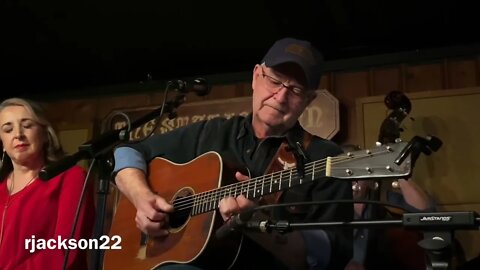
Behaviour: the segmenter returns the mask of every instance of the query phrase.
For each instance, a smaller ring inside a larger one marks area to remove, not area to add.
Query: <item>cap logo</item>
[[[306,60],[309,64],[314,65],[314,59],[311,50],[301,45],[297,44],[291,44],[285,48],[285,52],[289,53],[294,54]]]

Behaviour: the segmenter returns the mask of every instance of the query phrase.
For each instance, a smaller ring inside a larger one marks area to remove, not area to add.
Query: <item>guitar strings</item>
[[[265,186],[270,186],[277,185],[279,190],[282,190],[281,186],[288,181],[288,187],[290,187],[292,181],[300,180],[300,184],[303,179],[292,177],[298,175],[296,168],[292,169],[275,172],[267,175],[256,177],[246,181],[235,183],[221,187],[215,190],[211,190],[180,198],[173,203],[176,210],[179,211],[188,209],[192,207],[201,206],[200,210],[197,214],[212,210],[216,208],[219,201],[227,195],[232,196],[237,196],[244,193],[248,199],[248,194],[252,192],[255,194],[255,190],[259,188],[256,185],[260,182],[264,185],[260,185],[263,192]],[[325,165],[327,158],[315,161],[306,164],[305,169],[305,174],[312,174],[312,180],[316,180],[313,174],[316,171],[320,173],[325,169]],[[360,156],[351,157],[347,155],[342,155],[330,158],[333,165],[334,164],[342,163],[348,160],[354,160],[363,158],[374,155],[374,154],[371,154],[358,155]],[[386,153],[390,151],[380,151],[375,154]],[[265,184],[265,179],[269,179],[266,185]],[[262,192],[261,197],[265,194]],[[272,193],[271,191],[266,194]]]
[[[252,191],[252,185],[255,189],[257,182],[262,178],[264,183],[266,178],[270,178],[270,185],[273,186],[273,181],[277,181],[280,190],[283,183],[292,181],[292,176],[294,176],[293,170],[289,170],[276,172],[270,175],[263,176],[250,179],[250,181],[235,183],[221,188],[216,191],[207,191],[188,197],[186,197],[182,200],[178,200],[176,204],[180,211],[186,208],[179,208],[187,204],[187,208],[190,207],[190,203],[194,200],[196,205],[202,206],[201,213],[215,208],[218,200],[226,196],[228,190],[229,195],[237,196],[237,193],[242,194],[242,189],[246,191],[247,199],[249,191]],[[312,172],[315,172],[315,167],[319,167],[318,173],[320,172],[325,168],[324,164],[327,159],[323,159],[307,164],[305,170],[306,174],[312,173],[313,179],[314,181],[314,176]],[[337,163],[341,161],[355,158],[344,156],[333,157],[332,160]],[[223,192],[224,196],[217,196]],[[195,197],[200,199],[195,201]],[[262,188],[264,191],[265,183]],[[361,156],[357,158],[363,158]],[[297,177],[299,175],[295,173]],[[289,188],[291,185],[289,182]],[[293,180],[296,181],[295,177]],[[297,179],[301,181],[302,179]]]
[[[227,193],[226,190],[230,193],[236,194],[240,186],[240,190],[245,189],[245,185],[248,190],[246,191],[251,191],[252,185],[254,188],[257,182],[264,182],[267,178],[270,182],[279,180],[278,184],[280,187],[282,183],[290,180],[289,175],[293,177],[294,171],[296,175],[296,168],[292,168],[292,169],[281,171],[276,172],[262,176],[257,177],[253,178],[248,181],[241,182],[235,183],[225,186],[213,191],[215,193]],[[324,165],[326,161],[326,159],[308,163],[305,168],[306,175],[315,170],[313,169],[318,166],[321,169],[325,169]],[[196,195],[208,197],[208,193],[212,193],[212,191],[205,191]],[[289,180],[284,180],[286,178]]]
[[[296,175],[296,169],[292,169],[288,170],[275,172],[267,175],[253,178],[249,179],[251,180],[231,184],[229,185],[223,186],[216,190],[211,190],[178,199],[174,203],[175,208],[179,207],[178,211],[186,208],[179,208],[182,207],[191,207],[191,202],[198,198],[195,203],[201,205],[210,202],[210,203],[214,202],[217,203],[217,200],[225,197],[228,195],[232,196],[232,195],[236,196],[242,194],[241,190],[245,191],[246,189],[246,194],[254,188],[257,182],[268,179],[267,181],[273,188],[273,184],[281,186],[284,182],[289,180],[284,180],[286,176],[293,175],[294,170]],[[305,166],[305,174],[309,174],[316,165],[315,163],[319,163],[319,165],[323,165],[324,160],[323,160],[310,163]],[[322,170],[325,166],[320,166]],[[214,200],[210,199],[214,198]]]
[[[242,194],[241,190],[246,188],[246,194],[253,189],[250,188],[255,187],[257,181],[263,179],[270,178],[270,184],[274,183],[271,181],[279,181],[278,184],[279,188],[284,183],[292,180],[288,175],[294,176],[293,175],[292,171],[297,169],[294,168],[290,170],[281,171],[271,174],[253,178],[247,181],[231,184],[212,191],[212,190],[207,191],[179,199],[174,204],[180,211],[191,207],[192,200],[194,202],[194,206],[202,206],[201,213],[216,208],[216,204],[218,203],[219,199],[224,198],[227,194],[231,196],[233,190],[233,195],[236,196]],[[323,159],[308,163],[305,167],[305,173],[309,174],[315,171],[318,162],[319,170],[316,171],[320,172],[325,169],[324,165],[327,159]],[[372,156],[372,154],[368,154],[364,155],[361,155],[357,157],[351,157],[344,155],[331,158],[333,164],[341,163],[347,160],[351,160],[363,158],[367,156]],[[389,151],[386,151],[375,153],[378,154],[385,153]],[[222,194],[223,191],[224,196],[217,196]],[[285,176],[287,176],[287,180],[285,180]],[[311,180],[315,180],[313,176]],[[276,179],[278,175],[280,178]]]

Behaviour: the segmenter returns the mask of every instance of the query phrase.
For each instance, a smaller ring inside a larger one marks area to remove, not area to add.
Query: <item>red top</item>
[[[57,241],[59,236],[67,241],[71,233],[74,218],[85,178],[85,172],[81,167],[75,166],[47,181],[37,179],[22,190],[10,196],[5,181],[0,182],[0,270],[15,269],[42,270],[46,269],[61,270],[66,250],[62,248],[52,250],[44,248],[30,253],[32,245],[30,240],[29,249],[25,247],[26,239],[32,239],[33,234],[38,245],[40,239],[53,239]],[[84,199],[74,235],[76,239],[88,239],[92,236],[95,211],[93,197],[93,185],[89,185],[88,191]],[[77,249],[69,250],[69,260],[67,269],[87,269],[86,250]]]

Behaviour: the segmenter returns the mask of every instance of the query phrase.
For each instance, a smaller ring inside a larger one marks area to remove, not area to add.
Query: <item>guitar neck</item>
[[[291,187],[314,181],[317,179],[325,176],[325,172],[327,159],[323,159],[305,164],[304,173],[302,178],[298,173],[297,168],[288,169],[249,179],[249,180],[224,186],[218,189],[192,195],[193,199],[193,208],[191,214],[196,215],[217,209],[219,201],[226,197],[236,197],[243,194],[248,199],[254,199],[266,195],[291,188]]]
[[[409,154],[403,163],[397,164],[396,160],[398,156],[402,154],[407,144],[404,141],[390,145],[384,145],[370,149],[348,153],[315,161],[305,164],[304,169],[303,178],[298,173],[297,168],[293,168],[276,172],[253,178],[247,181],[239,182],[221,187],[217,189],[195,194],[187,197],[182,200],[181,205],[182,210],[191,207],[190,215],[196,215],[214,210],[218,207],[220,200],[227,197],[236,197],[243,194],[247,199],[254,199],[266,195],[291,188],[295,186],[313,182],[323,177],[332,177],[336,179],[353,180],[362,180],[378,178],[386,179],[391,178],[405,177],[411,174],[411,162]],[[175,209],[179,206],[174,203]]]

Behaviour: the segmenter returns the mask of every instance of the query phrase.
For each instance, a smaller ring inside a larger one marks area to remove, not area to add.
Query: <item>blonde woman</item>
[[[0,138],[2,146],[0,177],[0,269],[62,269],[67,246],[58,241],[64,240],[68,242],[71,232],[75,214],[85,180],[85,172],[81,167],[75,166],[47,181],[43,181],[38,178],[38,173],[44,166],[61,158],[63,154],[57,135],[38,104],[24,99],[13,98],[3,101],[0,105]],[[77,240],[91,237],[95,212],[91,185],[89,185],[79,216],[78,222],[74,236]],[[69,251],[69,258],[66,269],[87,269],[85,251],[77,248]]]

